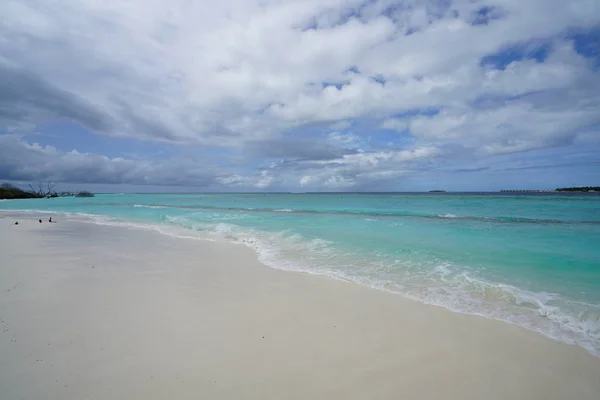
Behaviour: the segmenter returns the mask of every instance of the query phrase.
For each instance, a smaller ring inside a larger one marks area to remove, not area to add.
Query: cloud
[[[391,118],[383,121],[383,123],[379,126],[383,129],[396,130],[394,131],[402,132],[408,129],[409,127],[408,121],[405,119]]]
[[[286,137],[278,137],[256,141],[248,142],[246,148],[248,155],[253,158],[257,157],[262,158],[317,160],[324,159],[332,159],[340,157],[344,154],[356,152],[355,150],[346,148],[333,141],[317,137],[284,136]]]
[[[19,135],[6,134],[0,136],[0,180],[29,181],[47,181],[77,183],[127,184],[142,185],[184,185],[200,187],[208,187],[215,183],[219,173],[207,166],[187,161],[172,160],[161,163],[120,158],[109,158],[98,154],[82,153],[75,150],[68,152],[62,152],[51,146],[42,146],[36,143],[29,143],[23,140]]]
[[[348,149],[354,149],[359,148],[361,143],[361,139],[357,134],[350,133],[331,132],[328,136],[329,142],[336,146]]]
[[[238,174],[234,174],[217,178],[218,181],[225,186],[236,187],[251,188],[266,189],[277,183],[282,183],[279,179],[274,176],[267,170],[261,170],[259,173],[252,176],[243,176]]]
[[[23,69],[12,66],[0,60],[0,125],[9,130],[13,130],[29,126],[35,126],[37,123],[55,118],[66,118],[76,121],[92,130],[102,132],[112,131],[114,122],[111,117],[90,106],[82,99],[75,96],[48,83]]]
[[[409,150],[379,151],[358,152],[353,154],[346,154],[339,158],[327,160],[307,161],[297,163],[293,167],[300,177],[299,186],[306,188],[333,190],[349,189],[358,190],[365,190],[372,187],[383,186],[389,182],[419,171],[442,154],[442,150],[434,147],[421,147]],[[285,169],[291,169],[289,165],[282,165],[279,169],[284,169],[281,173],[285,176]]]
[[[229,169],[217,168],[200,161],[189,158],[176,158],[166,159],[159,162],[141,159],[110,158],[99,154],[85,153],[74,150],[67,152],[60,151],[54,147],[28,142],[16,134],[0,135],[0,180],[19,181],[51,181],[59,183],[152,185],[161,186],[185,186],[203,190],[241,190],[266,189],[283,181],[266,169],[251,175],[241,175]]]
[[[600,23],[596,0],[494,0],[484,3],[478,1],[380,0],[264,0],[188,1],[131,0],[127,2],[61,0],[60,13],[50,0],[4,0],[0,31],[0,132],[27,133],[49,121],[68,119],[100,135],[173,143],[189,148],[230,148],[237,158],[226,158],[221,164],[230,164],[225,170],[207,174],[208,164],[196,172],[193,164],[180,176],[199,185],[228,185],[269,189],[280,185],[343,188],[385,184],[440,165],[546,148],[565,147],[596,134],[600,120],[600,72],[593,37]],[[48,164],[46,169],[27,168],[13,159],[2,160],[6,175],[31,177],[46,175],[72,180],[83,179],[65,168],[69,163],[86,165],[88,178],[118,182],[170,181],[164,172],[185,168],[175,159],[157,169],[151,161],[143,162],[34,146],[22,141],[18,145]],[[393,144],[392,152],[366,137],[402,132],[385,140]],[[282,161],[271,169],[268,164],[274,160]]]

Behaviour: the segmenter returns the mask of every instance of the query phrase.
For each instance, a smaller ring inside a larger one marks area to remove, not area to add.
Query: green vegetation
[[[556,191],[563,192],[600,192],[600,186],[587,186],[583,187],[575,187],[561,188],[557,188]]]
[[[38,198],[35,194],[23,190],[13,185],[6,183],[0,184],[0,199],[17,199]]]
[[[29,185],[30,190],[24,190],[8,183],[2,183],[0,186],[0,199],[19,199],[42,198],[46,198],[67,197],[71,196],[85,198],[94,197],[93,193],[87,191],[73,192],[65,192],[57,193],[54,189],[54,184],[50,183],[43,184],[39,183],[35,185]]]

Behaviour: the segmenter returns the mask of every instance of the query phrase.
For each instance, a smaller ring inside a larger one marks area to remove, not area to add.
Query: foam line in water
[[[202,233],[205,237],[225,239],[248,246],[255,250],[261,262],[274,268],[328,276],[353,282],[394,293],[425,303],[444,307],[456,312],[478,315],[519,325],[566,343],[580,345],[596,356],[600,356],[600,305],[573,301],[553,293],[527,291],[513,286],[490,282],[476,277],[468,270],[440,260],[434,269],[419,268],[417,260],[393,260],[384,259],[374,260],[361,259],[359,254],[343,254],[333,247],[333,243],[319,239],[310,240],[288,232],[266,232],[225,223],[210,224],[190,221],[183,217],[167,218],[172,223],[185,225]]]
[[[444,214],[438,215],[438,217],[443,218],[459,218],[458,216],[453,214],[447,213],[448,214]]]
[[[300,214],[341,215],[352,215],[374,217],[386,217],[390,218],[397,217],[423,218],[430,219],[445,219],[468,220],[495,223],[514,223],[537,224],[600,224],[600,220],[567,220],[543,218],[534,218],[503,216],[494,216],[456,215],[451,213],[441,214],[432,214],[393,210],[387,211],[355,210],[327,210],[275,208],[233,207],[227,207],[204,205],[180,205],[158,204],[137,204],[131,205],[119,203],[97,203],[94,205],[99,205],[141,208],[139,207],[191,210],[225,211],[230,212],[234,211],[245,212],[268,213],[280,213],[282,212]]]
[[[134,204],[133,207],[138,208],[144,208],[157,209],[161,209],[168,208],[168,206],[156,205],[135,204]]]

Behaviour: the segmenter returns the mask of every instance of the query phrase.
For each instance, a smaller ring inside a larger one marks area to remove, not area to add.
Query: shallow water
[[[477,314],[518,324],[568,343],[577,344],[600,356],[600,197],[596,194],[469,194],[444,193],[418,194],[164,194],[98,195],[94,198],[69,198],[4,201],[0,205],[3,210],[35,210],[93,215],[97,223],[144,225],[170,234],[240,242],[254,248],[263,262],[275,268],[299,270],[342,278],[396,293],[424,302],[443,306],[455,311]]]

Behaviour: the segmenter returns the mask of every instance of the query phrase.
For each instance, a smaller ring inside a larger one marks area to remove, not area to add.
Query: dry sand
[[[54,224],[20,217],[18,227],[7,213],[0,218],[0,399],[423,399],[600,399],[600,360],[579,347],[566,345],[510,324],[455,313],[349,283],[303,274],[273,270],[259,263],[250,249],[232,244],[169,237],[155,232],[64,220]]]

